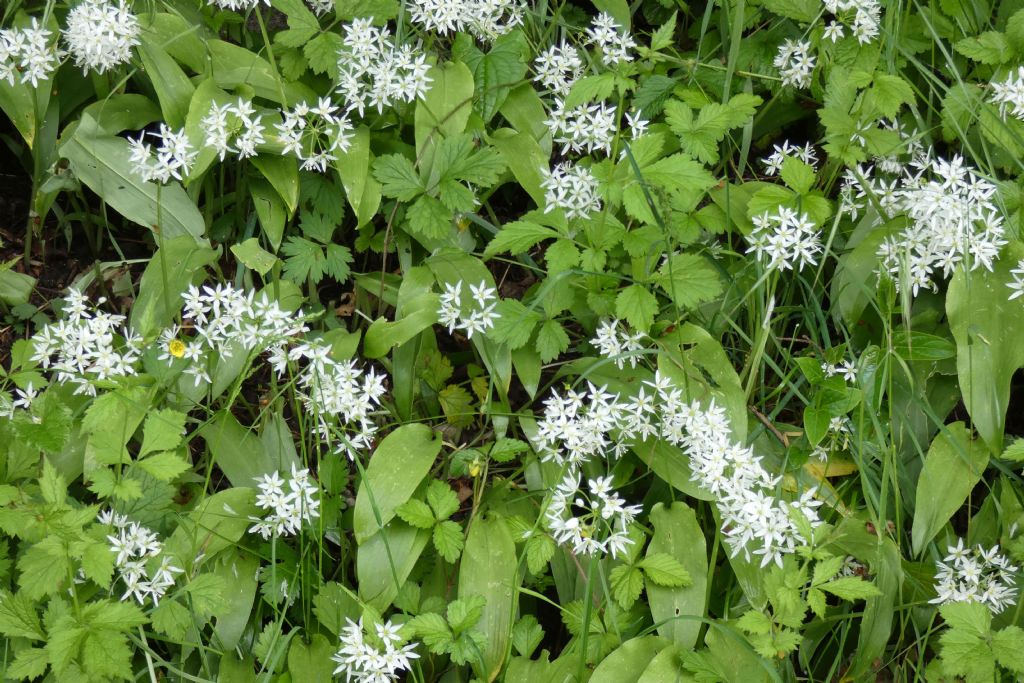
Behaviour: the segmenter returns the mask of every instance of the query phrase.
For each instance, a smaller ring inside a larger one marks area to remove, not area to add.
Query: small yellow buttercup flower
[[[184,356],[186,349],[185,343],[178,339],[173,339],[168,344],[168,352],[176,358],[181,358]]]

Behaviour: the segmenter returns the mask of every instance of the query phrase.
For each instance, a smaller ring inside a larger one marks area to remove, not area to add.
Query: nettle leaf
[[[33,601],[23,592],[14,593],[4,590],[0,590],[0,633],[12,638],[16,637],[27,638],[33,640],[44,640],[46,636],[43,630]]]
[[[691,107],[678,100],[672,100],[665,104],[666,121],[677,136],[684,151],[706,163],[716,163],[719,156],[718,145],[730,129],[744,125],[749,121],[763,100],[758,96],[742,93],[734,96],[726,103],[710,103],[702,107],[695,120]]]
[[[143,441],[139,454],[141,456],[158,451],[166,451],[175,449],[181,442],[186,418],[186,414],[170,409],[161,409],[148,414],[143,425]]]
[[[659,310],[659,306],[656,297],[642,284],[633,284],[621,291],[616,299],[616,314],[618,318],[626,320],[636,331],[647,332],[650,328]]]
[[[449,563],[454,563],[460,555],[464,547],[464,537],[462,527],[454,521],[448,520],[440,522],[433,530],[432,539],[435,547],[439,554]]]
[[[411,499],[396,508],[397,515],[404,521],[412,526],[423,529],[432,529],[437,522],[436,518],[434,514],[426,503],[417,499]]]
[[[191,463],[187,462],[181,455],[172,451],[165,451],[145,458],[137,462],[136,466],[160,481],[172,481],[191,468]],[[140,498],[142,493],[140,484]]]
[[[876,596],[881,595],[881,591],[873,584],[859,577],[843,577],[822,584],[816,587],[822,590],[832,594],[844,600],[851,601],[865,599]]]
[[[964,38],[953,45],[956,51],[974,61],[984,64],[997,65],[1008,62],[1014,58],[1014,50],[1006,36],[1002,33],[995,31],[987,31],[975,37]]]
[[[425,188],[411,161],[401,154],[392,154],[380,157],[374,161],[373,168],[374,177],[381,185],[381,192],[386,196],[403,201],[410,201],[423,192]]]
[[[29,647],[20,650],[9,664],[5,672],[5,676],[17,680],[35,680],[44,674],[49,663],[49,655],[46,649]]]
[[[536,325],[543,318],[539,312],[529,309],[517,299],[506,298],[497,303],[496,312],[501,316],[495,321],[493,329],[489,331],[488,337],[499,343],[504,344],[511,350],[519,349],[527,344]]]
[[[679,561],[667,553],[654,553],[648,555],[642,560],[638,564],[648,579],[661,586],[670,587],[681,587],[691,584],[691,578],[689,574]]]
[[[888,74],[876,73],[873,79],[872,86],[865,92],[863,110],[877,117],[894,118],[904,104],[912,104],[914,100],[913,90],[908,82],[899,76]]]
[[[520,439],[506,438],[502,438],[495,442],[488,455],[491,459],[497,462],[508,462],[512,460],[517,456],[530,450],[530,445]]]
[[[437,398],[448,423],[457,427],[466,427],[471,425],[477,412],[473,407],[474,401],[472,395],[463,387],[456,385],[448,385],[438,393]]]
[[[606,71],[599,74],[584,77],[575,82],[564,102],[564,106],[568,109],[592,102],[605,100],[610,97],[615,87],[616,79],[614,72]]]
[[[558,232],[549,227],[526,221],[516,221],[504,225],[498,232],[485,249],[484,258],[490,258],[498,254],[507,252],[512,255],[517,255],[525,252],[543,240],[560,237]]]
[[[568,239],[559,239],[548,247],[545,253],[545,258],[548,268],[549,275],[553,274],[574,268],[580,264],[580,251],[573,241]]]
[[[343,44],[342,38],[339,34],[328,31],[321,33],[303,45],[303,54],[314,73],[325,74],[332,78],[338,78],[338,66],[337,55]]]
[[[459,502],[458,497],[448,484],[438,480],[434,480],[428,486],[426,494],[427,500],[437,519],[440,520],[446,519],[459,510]]]
[[[611,571],[609,579],[613,597],[623,609],[629,609],[640,596],[643,589],[643,574],[637,566],[629,565],[620,565]]]
[[[453,216],[452,211],[436,198],[426,195],[421,195],[417,201],[409,207],[407,214],[410,230],[427,238],[441,239],[451,230]]]
[[[548,563],[554,555],[556,545],[552,537],[548,534],[541,531],[532,531],[528,537],[525,546],[527,561],[527,566],[531,573],[538,575],[544,571]]]
[[[536,341],[536,348],[542,362],[549,362],[555,359],[569,347],[570,340],[561,323],[554,319],[548,319],[539,329]]]
[[[719,296],[723,290],[723,285],[716,270],[704,257],[695,254],[681,253],[672,256],[662,265],[654,279],[674,303],[684,309],[690,309]]]
[[[665,103],[671,95],[679,80],[660,74],[654,74],[642,80],[634,95],[633,106],[641,112],[643,116],[652,118],[658,116],[664,108]]]

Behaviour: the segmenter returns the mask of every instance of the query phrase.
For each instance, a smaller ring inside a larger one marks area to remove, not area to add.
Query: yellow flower
[[[176,358],[181,358],[184,356],[186,349],[185,343],[177,339],[173,339],[168,344],[168,352]]]

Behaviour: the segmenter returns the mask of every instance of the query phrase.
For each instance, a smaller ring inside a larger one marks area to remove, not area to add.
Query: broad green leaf
[[[383,530],[372,535],[358,547],[356,557],[356,576],[360,598],[378,611],[385,611],[395,599],[431,538],[430,532],[413,528],[398,520],[393,520]]]
[[[643,636],[628,640],[609,655],[598,665],[590,679],[590,683],[636,683],[657,654],[668,645],[668,641],[658,636]]]
[[[206,442],[215,463],[233,485],[243,487],[254,487],[258,479],[264,475],[279,471],[288,471],[290,463],[274,462],[264,450],[259,437],[249,428],[243,427],[231,413],[223,412],[200,428],[197,432]]]
[[[982,268],[967,273],[961,267],[951,280],[946,298],[946,309],[950,327],[957,346],[957,370],[964,401],[975,428],[993,453],[1001,451],[1011,380],[1015,371],[1024,366],[1024,344],[1019,343],[1024,336],[1024,308],[1018,300],[1009,301],[1007,284],[1015,280],[1010,271],[1024,255],[1024,245],[1012,241],[1004,250],[991,273]]]
[[[348,618],[355,622],[361,614],[362,608],[352,592],[337,582],[328,582],[322,585],[313,601],[313,610],[317,620],[333,634],[338,636],[346,625]]]
[[[157,95],[165,123],[173,128],[180,128],[184,125],[195,89],[188,77],[175,60],[161,47],[153,42],[151,38],[144,33],[137,48],[146,72]]]
[[[194,203],[186,194],[179,183],[173,182],[162,186],[142,180],[134,171],[130,159],[130,146],[127,140],[104,133],[90,116],[83,115],[73,133],[60,146],[60,155],[69,161],[76,177],[124,217],[157,233],[157,243],[186,235],[199,245],[207,246],[208,242],[203,236],[206,229],[205,221]]]
[[[701,628],[699,618],[703,616],[706,608],[707,582],[707,548],[705,539],[693,510],[682,502],[676,502],[668,506],[656,504],[649,515],[654,528],[654,534],[647,550],[646,562],[659,555],[666,555],[674,559],[688,575],[689,580],[684,587],[665,587],[649,581],[647,585],[648,603],[659,634],[685,649],[694,647]],[[645,570],[651,578],[650,568],[645,565]]]
[[[261,248],[258,238],[251,238],[242,242],[232,245],[230,249],[232,253],[242,264],[261,275],[266,275],[277,262],[278,260],[274,255]]]
[[[357,493],[353,519],[354,534],[358,543],[363,544],[387,525],[395,515],[397,507],[408,501],[433,465],[441,447],[440,436],[424,424],[406,424],[395,430],[382,440],[377,447],[366,468]]]
[[[518,572],[518,563],[514,540],[505,519],[494,516],[478,516],[472,519],[460,565],[458,595],[462,599],[480,595],[487,600],[478,627],[486,636],[486,647],[483,653],[481,669],[474,663],[475,673],[485,681],[495,681],[510,652],[512,627],[518,602],[517,590],[521,579]]]
[[[294,682],[313,683],[329,683],[335,680],[333,672],[335,665],[331,660],[331,656],[338,650],[324,635],[315,634],[308,645],[300,638],[294,638],[288,653],[288,670]]]
[[[682,657],[686,649],[674,644],[660,651],[650,662],[636,683],[694,683],[695,679],[684,671]]]
[[[983,64],[996,65],[1009,61],[1014,57],[1014,52],[1005,34],[994,31],[987,31],[975,37],[964,38],[953,45],[956,51],[972,60]]]
[[[164,554],[174,560],[176,565],[190,572],[193,567],[212,560],[223,550],[234,547],[252,523],[249,517],[257,515],[254,489],[238,487],[223,490],[206,497],[190,512],[182,518],[177,528],[164,544]]]
[[[544,180],[541,170],[547,167],[549,162],[549,155],[544,153],[540,145],[529,132],[521,132],[502,127],[490,136],[490,142],[501,154],[515,179],[530,196],[538,207],[545,206],[545,192],[541,185]]]
[[[915,509],[912,531],[912,548],[915,555],[920,554],[927,545],[961,506],[980,479],[988,463],[989,454],[982,444],[972,439],[970,431],[961,421],[948,426],[936,436],[930,447],[917,483]]]
[[[446,137],[462,133],[465,129],[472,111],[474,84],[472,72],[466,65],[460,62],[448,62],[444,64],[432,67],[428,73],[431,83],[430,89],[423,98],[418,101],[415,110],[415,134],[417,158],[423,166],[429,167],[433,149]]]
[[[457,33],[452,50],[454,59],[465,63],[472,71],[476,95],[476,106],[485,124],[491,120],[505,99],[511,87],[518,84],[524,76],[527,68],[522,56],[529,51],[522,31],[516,29],[498,37],[486,54],[479,50],[468,33]]]
[[[662,264],[655,279],[657,283],[677,306],[683,309],[691,309],[718,296],[722,291],[722,283],[715,268],[703,257],[696,254],[680,253],[671,256]]]
[[[338,160],[334,165],[341,177],[347,200],[357,220],[357,229],[369,223],[376,213],[381,201],[382,189],[370,171],[374,161],[374,156],[370,148],[370,130],[364,125],[354,131],[347,151],[338,153]]]

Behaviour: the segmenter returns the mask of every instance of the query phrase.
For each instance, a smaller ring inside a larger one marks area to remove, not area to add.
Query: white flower
[[[117,4],[103,0],[83,0],[68,13],[66,30],[63,35],[75,63],[86,72],[92,70],[101,73],[130,60],[132,48],[139,44],[140,24],[125,0],[118,0]]]
[[[773,153],[761,161],[765,166],[765,174],[769,176],[775,176],[779,175],[786,158],[796,158],[813,167],[817,166],[818,161],[816,153],[810,143],[806,143],[803,147],[796,145],[791,145],[788,140],[779,145],[773,145]]]
[[[340,635],[341,648],[330,658],[339,665],[332,673],[345,675],[345,680],[360,683],[390,683],[399,680],[400,675],[411,668],[411,660],[420,657],[414,652],[415,644],[403,644],[404,640],[399,634],[398,628],[389,621],[383,624],[376,624],[374,642],[369,641],[365,632],[362,617],[357,623],[346,618],[347,624]]]
[[[797,88],[806,88],[810,86],[812,73],[816,65],[815,57],[808,54],[811,46],[808,41],[796,41],[789,39],[779,46],[778,52],[772,64],[779,70],[783,86],[791,86]]]
[[[205,136],[205,145],[217,152],[222,162],[229,153],[236,154],[240,160],[256,156],[256,147],[265,142],[264,127],[251,102],[243,98],[239,98],[236,103],[222,105],[212,104],[210,110],[200,123]]]
[[[522,0],[412,0],[411,20],[426,30],[443,35],[448,35],[458,32],[468,32],[481,41],[492,41],[521,24],[525,8]]]
[[[987,606],[993,614],[999,614],[1007,607],[1015,603],[1017,597],[1016,578],[1018,568],[1010,563],[1006,557],[1000,554],[998,545],[987,550],[979,544],[973,548],[965,548],[963,539],[958,537],[956,546],[948,546],[948,554],[942,562],[937,562],[936,587],[937,597],[928,602],[946,604],[956,602],[981,603]]]
[[[345,153],[350,147],[353,129],[346,115],[337,115],[337,107],[327,98],[320,98],[316,106],[311,106],[307,103],[301,103],[290,109],[281,110],[283,122],[275,125],[278,139],[284,146],[284,153],[296,156],[302,163],[302,170],[326,172],[328,163],[338,160],[335,154],[338,150]]]
[[[95,381],[116,379],[136,374],[142,350],[141,340],[125,324],[125,316],[106,313],[100,310],[88,308],[88,301],[78,290],[70,290],[66,300],[67,319],[47,325],[33,337],[34,352],[32,359],[44,368],[52,368],[56,373],[57,382],[76,384],[75,394],[96,395]],[[97,304],[105,303],[105,299],[100,299]]]
[[[26,27],[0,30],[0,78],[13,86],[16,82],[31,83],[33,87],[38,87],[40,81],[47,80],[58,67],[63,55],[56,45],[51,44],[52,31],[40,27],[38,18],[32,17],[30,26]]]
[[[1016,267],[1010,271],[1012,278],[1012,282],[1008,283],[1007,287],[1014,291],[1008,296],[1008,300],[1012,300],[1024,295],[1024,258],[1018,261]]]
[[[798,214],[793,210],[780,206],[775,214],[766,213],[752,219],[755,227],[749,238],[750,246],[747,253],[754,253],[755,257],[768,269],[789,270],[801,270],[806,266],[817,265],[817,256],[822,250],[820,233],[805,213]]]
[[[627,505],[612,489],[611,477],[599,477],[589,480],[586,491],[580,488],[580,475],[570,471],[557,487],[545,512],[545,522],[555,541],[560,544],[570,545],[574,553],[586,555],[610,554],[613,558],[624,552],[634,541],[628,537],[628,526],[643,509],[637,505]]]
[[[541,172],[544,177],[541,186],[545,191],[545,214],[557,208],[563,209],[567,218],[579,217],[585,219],[602,209],[599,194],[599,183],[588,168],[563,161],[550,170],[542,168]]]
[[[1024,65],[1017,69],[1016,75],[1011,73],[1004,81],[995,81],[991,82],[992,93],[989,99],[990,102],[999,106],[1000,114],[1005,121],[1008,112],[1014,117],[1024,121]]]
[[[256,506],[271,513],[264,517],[250,517],[250,521],[257,522],[248,530],[259,534],[265,539],[278,536],[288,536],[297,534],[303,523],[309,523],[319,516],[318,488],[310,482],[309,469],[299,470],[293,463],[291,477],[285,482],[276,471],[257,479],[259,492],[256,498]]]
[[[147,598],[151,599],[155,605],[175,583],[175,575],[183,573],[182,569],[173,565],[170,557],[160,557],[160,562],[150,574],[153,559],[161,555],[164,546],[159,540],[157,534],[135,522],[129,522],[126,517],[108,510],[100,514],[98,518],[99,523],[113,526],[117,534],[107,536],[111,553],[116,553],[115,566],[126,588],[121,600],[130,596],[136,599],[140,604],[144,604]]]
[[[601,356],[612,360],[620,370],[628,360],[631,367],[636,367],[638,358],[637,352],[644,348],[642,341],[646,335],[641,332],[630,333],[624,329],[625,325],[615,319],[602,322],[598,327],[591,342],[598,350]]]
[[[534,61],[533,65],[536,76],[534,80],[559,97],[565,97],[583,73],[583,63],[575,47],[563,43],[559,45],[553,45],[539,55]]]
[[[915,297],[921,288],[938,289],[936,279],[949,277],[962,264],[972,270],[982,267],[991,271],[1005,240],[1002,213],[995,202],[996,186],[965,164],[961,157],[955,156],[949,161],[939,158],[932,159],[930,153],[913,160],[913,170],[905,169],[902,176],[887,184],[873,178],[870,168],[847,176],[848,194],[854,201],[862,196],[879,196],[879,205],[888,216],[879,216],[878,223],[903,214],[909,219],[906,228],[883,242],[879,249],[880,271],[888,274],[901,289],[908,288]]]
[[[439,322],[447,327],[450,334],[457,329],[463,331],[469,339],[477,332],[481,334],[494,327],[494,321],[501,317],[496,311],[498,299],[495,288],[487,286],[486,282],[482,281],[477,285],[470,285],[471,297],[475,305],[467,313],[462,301],[462,280],[453,284],[445,283],[445,292],[441,294],[438,312]]]
[[[594,19],[591,25],[587,30],[588,42],[597,47],[603,64],[610,65],[632,61],[633,57],[630,51],[636,48],[636,43],[627,31],[623,30],[609,13],[601,12]]]
[[[852,383],[856,382],[857,374],[857,370],[856,366],[852,361],[844,360],[837,364],[825,362],[821,362],[821,368],[826,377],[832,377],[837,375],[841,375],[845,381]]]
[[[853,27],[853,34],[862,45],[872,42],[878,35],[880,31],[881,15],[881,6],[878,0],[823,0],[824,9],[836,16],[836,21],[833,21],[826,27],[824,37],[834,42],[844,36],[840,22]]]
[[[617,127],[616,111],[614,106],[603,102],[580,105],[566,110],[562,98],[557,98],[545,123],[551,133],[553,142],[562,146],[562,155],[567,154],[570,150],[576,154],[591,154],[599,150],[609,155]]]
[[[338,83],[336,90],[344,99],[347,112],[356,112],[361,118],[370,107],[380,113],[398,103],[411,103],[424,96],[431,82],[427,74],[430,67],[426,60],[426,52],[409,43],[399,47],[395,46],[388,27],[374,27],[371,18],[359,18],[343,27],[343,44],[338,53]]]
[[[193,147],[183,129],[176,131],[161,122],[159,134],[150,134],[161,141],[154,154],[150,144],[144,142],[145,133],[137,139],[130,139],[131,149],[131,161],[134,172],[146,182],[166,183],[173,179],[180,181],[188,174],[198,154],[198,150]]]
[[[208,4],[227,10],[233,11],[246,12],[256,8],[260,3],[261,0],[207,0]],[[270,0],[262,0],[265,5],[270,6]]]
[[[832,21],[824,28],[823,38],[834,43],[840,41],[844,36],[844,30],[842,24]]]

